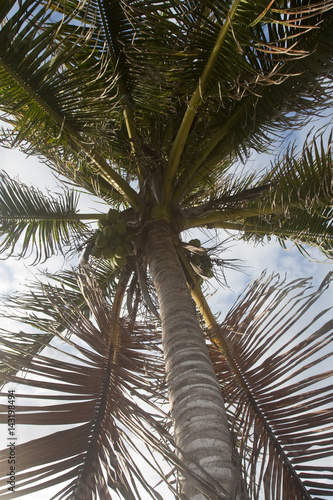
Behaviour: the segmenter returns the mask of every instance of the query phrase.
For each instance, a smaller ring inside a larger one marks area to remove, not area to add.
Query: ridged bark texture
[[[215,481],[228,492],[227,498],[234,498],[235,474],[232,458],[232,441],[228,426],[224,403],[203,336],[183,271],[176,252],[167,223],[159,222],[149,226],[146,239],[148,263],[159,301],[163,335],[163,345],[166,367],[166,373],[176,444],[183,451],[186,464],[201,477],[200,466],[214,479],[209,481],[211,485],[216,485]],[[200,500],[208,498],[186,480],[182,479],[181,492],[192,500]],[[221,491],[221,498],[226,498]]]

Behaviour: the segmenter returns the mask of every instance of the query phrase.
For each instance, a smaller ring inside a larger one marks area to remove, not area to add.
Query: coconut
[[[99,248],[95,245],[94,245],[91,250],[91,255],[96,258],[100,258],[101,256],[101,248]]]
[[[212,262],[209,256],[207,255],[205,255],[201,257],[201,263],[202,267],[208,269],[212,269]]]
[[[104,236],[106,236],[109,240],[114,235],[114,231],[112,227],[108,225],[103,228],[103,232]]]
[[[195,254],[191,256],[191,260],[193,263],[194,264],[198,266],[201,264],[201,259],[199,255]]]
[[[110,223],[113,224],[117,221],[119,217],[119,213],[118,210],[111,208],[110,208],[107,215],[107,218]]]
[[[115,247],[119,245],[122,245],[124,241],[123,242],[123,237],[122,237],[119,235],[115,233],[114,234],[112,238],[112,243]]]
[[[127,257],[125,256],[123,257],[115,257],[114,260],[117,266],[122,267],[124,267],[127,263]]]
[[[204,276],[208,279],[210,279],[214,277],[214,274],[211,268],[204,268],[202,269]]]
[[[120,235],[122,236],[126,234],[127,230],[127,225],[125,221],[121,220],[119,220],[114,226],[115,231]]]
[[[113,259],[115,254],[114,248],[110,246],[106,247],[101,250],[101,256],[105,259]]]
[[[193,239],[189,241],[188,244],[193,246],[199,248],[201,247],[201,243],[199,239]]]
[[[98,220],[98,226],[100,230],[103,230],[104,227],[109,224],[108,219],[107,221],[107,217],[106,215],[102,215]]]
[[[98,248],[103,248],[108,246],[108,240],[106,236],[101,232],[97,236],[95,244]]]
[[[123,244],[119,245],[117,245],[115,249],[115,256],[119,258],[126,257],[128,254],[126,246]]]

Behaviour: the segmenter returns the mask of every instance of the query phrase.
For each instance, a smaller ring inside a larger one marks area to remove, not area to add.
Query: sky
[[[264,245],[257,245],[241,242],[229,241],[223,254],[223,258],[230,259],[240,259],[244,266],[244,272],[227,270],[226,275],[228,286],[221,289],[215,280],[211,280],[209,293],[210,293],[209,303],[215,313],[220,311],[222,319],[247,284],[252,280],[259,277],[266,268],[269,273],[279,273],[283,277],[286,273],[289,279],[312,277],[314,286],[318,286],[329,271],[333,271],[333,265],[324,261],[323,257],[318,251],[311,249],[312,260],[308,260],[301,256],[298,250],[291,245],[288,251],[282,249],[279,244],[273,241]],[[57,188],[57,182],[49,169],[37,159],[31,157],[27,158],[19,151],[0,148],[0,169],[7,171],[12,176],[18,176],[26,184],[53,191]],[[29,267],[29,261],[23,260],[10,259],[0,261],[0,293],[14,293],[19,290],[39,272],[41,266]],[[61,256],[56,256],[46,262],[47,271],[54,272],[68,265]],[[101,211],[101,206],[97,205],[93,199],[87,196],[81,202],[81,212]],[[258,158],[254,156],[251,160],[254,167],[259,169],[267,164],[269,157],[262,157]],[[332,294],[325,294],[325,305],[322,301],[317,307],[330,306]],[[27,495],[27,499],[45,499],[44,494]],[[307,131],[303,131],[294,137],[301,144]],[[226,239],[230,234],[219,234],[221,240]],[[0,449],[4,448],[3,435],[0,441]],[[203,244],[205,240],[205,235],[198,235]],[[188,239],[197,235],[191,234]],[[168,500],[167,495],[164,500]]]

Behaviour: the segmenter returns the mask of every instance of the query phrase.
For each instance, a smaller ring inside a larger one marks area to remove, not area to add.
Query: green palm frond
[[[228,186],[225,193],[216,191],[205,205],[184,210],[185,227],[193,227],[197,225],[237,230],[243,232],[243,239],[261,241],[266,237],[276,236],[283,247],[289,239],[294,242],[303,253],[307,252],[304,244],[319,248],[327,257],[332,258],[333,236],[333,228],[332,224],[333,216],[332,208],[333,192],[332,164],[333,158],[330,137],[326,148],[322,138],[310,144],[306,142],[300,155],[295,153],[291,146],[284,157],[276,161],[269,172],[257,179],[253,176],[244,177],[241,184],[237,179],[233,181],[235,185],[239,184],[239,190],[230,186],[228,194]]]
[[[260,23],[253,26],[243,18],[233,24],[233,30],[229,35],[230,51],[222,49],[216,64],[216,69],[210,83],[216,87],[203,92],[203,110],[198,110],[195,125],[189,134],[182,161],[184,172],[174,197],[175,201],[179,201],[191,190],[207,171],[225,171],[224,160],[239,154],[246,157],[251,147],[261,152],[268,149],[272,135],[295,125],[299,126],[317,110],[326,109],[331,101],[331,90],[326,78],[327,68],[332,62],[333,47],[331,42],[332,18],[328,15],[326,19],[313,7],[313,17],[304,15],[302,2],[298,2],[288,24],[284,20],[283,8],[279,13],[273,8],[266,12]],[[240,6],[241,15],[251,20],[257,6],[264,11],[266,6],[255,3]],[[238,62],[237,58],[243,60],[243,64]],[[321,29],[311,29],[317,25]],[[228,78],[232,72],[234,78]],[[295,15],[294,26],[292,19]]]
[[[78,198],[74,191],[65,191],[62,195],[53,196],[49,194],[47,196],[37,189],[26,185],[15,179],[11,179],[5,172],[0,172],[0,235],[2,239],[0,245],[0,251],[6,253],[7,257],[14,254],[15,250],[19,257],[35,254],[35,263],[45,260],[55,253],[64,251],[70,244],[77,243],[87,234],[88,226],[81,221],[77,211]]]
[[[122,194],[125,199],[130,199],[134,205],[139,203],[138,195],[134,191],[112,167],[100,153],[99,142],[112,134],[113,125],[109,125],[113,112],[117,114],[118,91],[115,84],[117,79],[109,58],[103,49],[103,40],[98,43],[93,29],[74,22],[72,13],[66,13],[58,20],[54,17],[52,5],[25,1],[8,19],[2,19],[2,28],[0,32],[0,59],[1,93],[0,108],[3,112],[2,118],[10,124],[9,136],[15,135],[14,145],[29,143],[35,154],[51,153],[59,145],[66,150],[80,151],[85,157],[86,161],[85,169],[96,171],[114,188]]]
[[[224,360],[215,350],[213,354],[216,370],[221,382],[235,441],[252,498],[258,500],[260,489],[263,485],[265,499],[311,499],[313,494],[318,500],[333,496],[331,467],[323,467],[321,460],[332,456],[333,448],[331,436],[333,431],[332,392],[333,373],[331,368],[333,322],[328,317],[330,308],[313,315],[311,310],[327,289],[332,278],[331,273],[318,289],[313,291],[306,280],[295,280],[288,283],[275,276],[261,278],[251,284],[229,312],[216,335],[226,342],[238,372],[232,372]]]
[[[333,208],[323,208],[317,213],[309,213],[305,210],[293,210],[288,217],[275,216],[257,217],[249,217],[246,221],[244,225],[240,224],[230,225],[230,229],[238,227],[239,231],[243,231],[243,238],[246,240],[254,240],[260,242],[265,238],[270,238],[275,236],[283,248],[288,248],[288,241],[293,243],[304,256],[311,257],[311,251],[308,247],[313,247],[319,249],[326,258],[333,259]]]
[[[182,199],[208,171],[224,168],[223,160],[253,146],[261,149],[268,144],[265,134],[286,126],[297,118],[307,116],[328,103],[330,92],[323,78],[332,59],[331,18],[327,13],[333,2],[313,3],[310,9],[298,0],[291,11],[269,7],[262,1],[251,4],[236,0],[232,5],[222,2],[218,5],[207,0],[196,5],[189,1],[148,2],[144,3],[94,0],[86,3],[52,1],[41,8],[39,1],[23,4],[3,26],[1,48],[3,92],[6,104],[3,108],[9,122],[13,124],[18,143],[30,142],[35,151],[51,154],[55,148],[82,153],[81,172],[97,170],[126,199],[138,207],[141,201],[119,175],[125,169],[133,174],[140,170],[145,176],[157,159],[169,165],[166,169],[166,177],[184,174],[175,195],[176,200]],[[196,157],[193,161],[193,152],[187,153],[187,138],[196,144]]]
[[[333,200],[332,173],[333,156],[332,147],[332,135],[327,139],[327,146],[325,145],[322,137],[316,141],[309,144],[307,140],[300,155],[296,155],[291,146],[282,160],[277,159],[271,170],[266,177],[263,178],[262,183],[266,183],[271,182],[272,186],[273,198],[272,203],[287,211],[293,207],[301,206],[310,213],[314,207],[327,207],[331,205]]]
[[[105,121],[112,111],[110,98],[108,110],[103,103],[102,93],[114,88],[113,69],[109,70],[107,58],[102,56],[103,42],[98,44],[93,32],[88,30],[84,24],[73,23],[73,11],[56,18],[51,5],[37,3],[29,0],[16,9],[10,18],[4,19],[1,31],[1,64],[3,77],[7,76],[2,85],[6,91],[6,103],[15,106],[19,101],[21,110],[25,112],[24,121],[34,127],[34,114],[39,121],[42,114],[45,121],[45,128],[50,121],[50,132],[55,125],[62,126],[64,131],[70,126],[78,133],[84,128],[88,131],[95,129],[99,120]],[[6,88],[10,80],[16,80],[17,84]],[[92,114],[90,110],[92,105],[99,114]],[[7,116],[10,121],[11,115],[7,106]],[[56,136],[59,130],[55,127],[53,131]],[[11,5],[15,6],[16,2],[12,0]],[[33,107],[32,103],[34,98],[36,102]],[[75,62],[79,67],[73,67]]]
[[[245,230],[245,238],[251,235],[251,225],[255,228],[256,236],[252,235],[257,239],[262,239],[264,235],[268,236],[272,234],[276,235],[283,246],[287,240],[294,241],[302,252],[306,252],[304,244],[319,248],[327,257],[332,258],[333,242],[333,182],[332,171],[333,157],[330,137],[328,141],[328,147],[324,146],[323,139],[311,144],[305,144],[301,155],[295,156],[291,148],[282,160],[276,162],[271,171],[262,181],[263,185],[269,182],[272,186],[270,196],[260,198],[257,204],[259,211],[266,212],[266,216],[247,219],[245,224],[250,225]],[[272,208],[272,215],[268,214],[270,204]]]
[[[66,178],[69,187],[82,188],[85,192],[101,198],[108,204],[118,207],[127,205],[126,201],[123,197],[116,189],[112,187],[108,181],[97,172],[87,169],[87,159],[82,151],[77,151],[68,145],[63,146],[59,144],[50,148],[48,143],[45,145],[40,142],[38,146],[38,155],[47,166],[54,172],[57,177],[60,174]],[[15,142],[15,132],[11,129],[0,132],[0,143],[6,147],[11,148]],[[27,155],[36,155],[35,146],[28,143],[20,144],[20,150]],[[112,157],[106,154],[107,159]]]

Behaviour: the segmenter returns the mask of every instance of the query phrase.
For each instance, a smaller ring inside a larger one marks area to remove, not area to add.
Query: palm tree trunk
[[[170,230],[166,222],[160,221],[149,226],[146,237],[147,258],[159,301],[163,335],[163,345],[166,367],[166,375],[174,427],[176,445],[181,450],[186,466],[201,477],[205,476],[202,469],[211,476],[207,481],[213,486],[217,486],[221,498],[234,498],[235,472],[232,457],[232,440],[228,426],[224,403],[208,352],[203,335],[187,285],[186,280],[173,243]],[[181,478],[181,491],[191,500],[207,499],[189,480]]]

